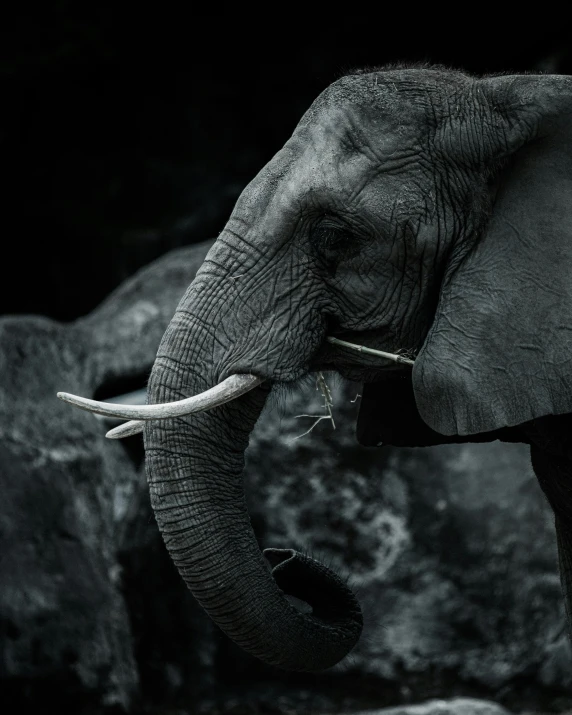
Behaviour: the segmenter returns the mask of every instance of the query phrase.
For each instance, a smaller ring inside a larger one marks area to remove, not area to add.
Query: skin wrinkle
[[[278,317],[274,314],[270,315],[270,324],[261,320],[259,316],[253,314],[253,324],[258,327],[261,334],[260,336],[255,335],[251,342],[256,344],[258,337],[262,338],[262,344],[264,344],[264,332],[276,333],[273,329]],[[283,286],[286,293],[290,292],[290,296],[295,288],[291,286],[289,279],[284,280],[280,279],[278,275],[269,271],[273,282],[268,291],[271,295],[282,297],[281,290],[278,289],[278,285]],[[252,353],[252,348],[250,347],[244,349],[245,354]],[[284,352],[284,342],[280,343],[280,351]],[[303,303],[306,299],[301,292],[301,299]],[[264,275],[261,279],[259,273],[259,281],[264,283]],[[251,294],[246,290],[243,292],[251,298]],[[236,309],[233,309],[233,314],[237,314]],[[299,281],[302,283],[302,276]],[[252,332],[250,330],[248,334]]]
[[[194,366],[178,364],[170,357],[158,356],[156,359],[156,363],[161,369],[167,373],[172,373],[173,375],[172,379],[178,379],[180,375],[184,375],[188,380],[191,376],[200,379],[202,372],[199,368],[195,370]],[[189,396],[185,390],[174,388],[173,391],[173,396],[178,399],[183,399]],[[163,389],[172,389],[166,383]]]
[[[209,337],[222,348],[226,347],[219,332],[221,328],[218,331],[211,322],[206,321],[192,312],[180,308],[179,314],[189,315],[189,322],[197,325],[199,329],[209,336]],[[224,326],[221,327],[224,331]]]
[[[211,339],[211,347],[209,359],[205,361],[205,369],[209,370],[210,364],[216,364],[225,362],[232,349],[232,341],[227,332],[221,317],[221,304],[211,305],[210,311],[205,311],[204,317],[199,314],[196,319],[201,323],[205,322],[212,325],[212,332],[219,337],[215,340]],[[219,346],[218,354],[215,350],[217,345]],[[225,342],[222,338],[226,338]],[[208,334],[204,333],[205,337]]]
[[[285,308],[286,316],[294,314],[293,303],[292,299],[294,294],[292,290],[288,295],[288,304]],[[286,349],[286,344],[284,343],[281,350],[279,355],[277,357],[277,361],[279,365],[283,359],[283,355]],[[293,269],[291,267],[290,271],[293,273]],[[277,316],[278,320],[281,316]]]
[[[238,490],[221,489],[219,498],[215,500],[211,495],[212,485],[201,487],[203,498],[195,502],[194,497],[195,491],[200,494],[200,490],[189,484],[189,489],[182,489],[169,492],[169,497],[174,496],[174,504],[170,501],[161,505],[156,505],[161,524],[166,531],[166,538],[169,537],[169,527],[184,520],[189,521],[188,516],[189,511],[193,514],[192,522],[202,523],[207,511],[220,517],[222,513],[230,514],[232,510],[229,505],[234,503],[240,511],[242,504]],[[221,508],[221,499],[224,499],[225,507]],[[181,519],[175,517],[177,513],[181,513]],[[159,495],[162,493],[158,491],[152,495]],[[165,518],[166,513],[170,515],[170,519]],[[187,484],[193,477],[189,476]]]

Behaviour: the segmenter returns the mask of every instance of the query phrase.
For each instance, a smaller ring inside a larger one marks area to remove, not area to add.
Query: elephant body
[[[572,588],[569,532],[572,513],[562,452],[553,445],[565,441],[566,415],[572,412],[571,328],[572,324],[572,79],[563,76],[533,75],[476,78],[439,67],[400,67],[351,73],[331,84],[309,108],[287,143],[243,191],[229,219],[183,297],[161,341],[148,384],[148,406],[141,411],[151,503],[169,553],[191,591],[216,623],[241,646],[267,663],[292,670],[321,671],[338,663],[357,643],[364,623],[360,607],[350,588],[319,561],[286,547],[261,552],[251,526],[243,487],[245,456],[251,434],[271,394],[328,369],[365,385],[357,437],[365,444],[429,445],[500,440],[529,444],[542,487],[555,511],[562,579],[569,613]],[[163,418],[162,405],[196,396],[235,375],[252,376],[257,385],[236,399],[204,411]],[[328,337],[415,359],[412,367],[332,345]]]

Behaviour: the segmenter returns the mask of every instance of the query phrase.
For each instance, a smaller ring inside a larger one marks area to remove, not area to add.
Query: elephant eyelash
[[[338,250],[348,244],[350,237],[346,231],[330,227],[318,228],[313,237],[314,241],[317,242],[322,250]]]
[[[317,254],[321,257],[329,261],[336,260],[354,252],[356,247],[354,237],[351,231],[347,228],[334,223],[327,220],[312,229],[310,235],[310,243]]]

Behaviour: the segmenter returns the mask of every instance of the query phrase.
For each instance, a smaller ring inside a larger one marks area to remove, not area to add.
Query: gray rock
[[[493,702],[468,698],[455,698],[450,700],[431,700],[422,704],[363,711],[353,713],[353,715],[508,715],[508,711],[504,708]]]
[[[146,527],[150,519],[145,480],[140,460],[125,446],[105,439],[106,425],[86,412],[72,409],[55,397],[59,389],[90,396],[119,380],[143,378],[151,366],[161,336],[181,296],[202,261],[209,243],[176,251],[137,274],[106,300],[96,312],[71,324],[59,324],[39,316],[5,317],[0,320],[0,623],[0,676],[3,702],[55,702],[81,706],[87,703],[127,707],[139,689],[139,673],[135,658],[138,646],[131,627],[137,616],[129,611],[124,592],[122,554],[146,550]],[[178,599],[182,604],[188,592],[182,587]],[[153,528],[152,541],[158,542]]]

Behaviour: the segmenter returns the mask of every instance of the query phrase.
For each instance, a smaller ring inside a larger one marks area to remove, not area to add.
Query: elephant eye
[[[352,236],[348,229],[331,221],[323,221],[311,231],[310,240],[313,249],[319,256],[330,262],[338,259],[342,257],[352,250],[353,246]]]

